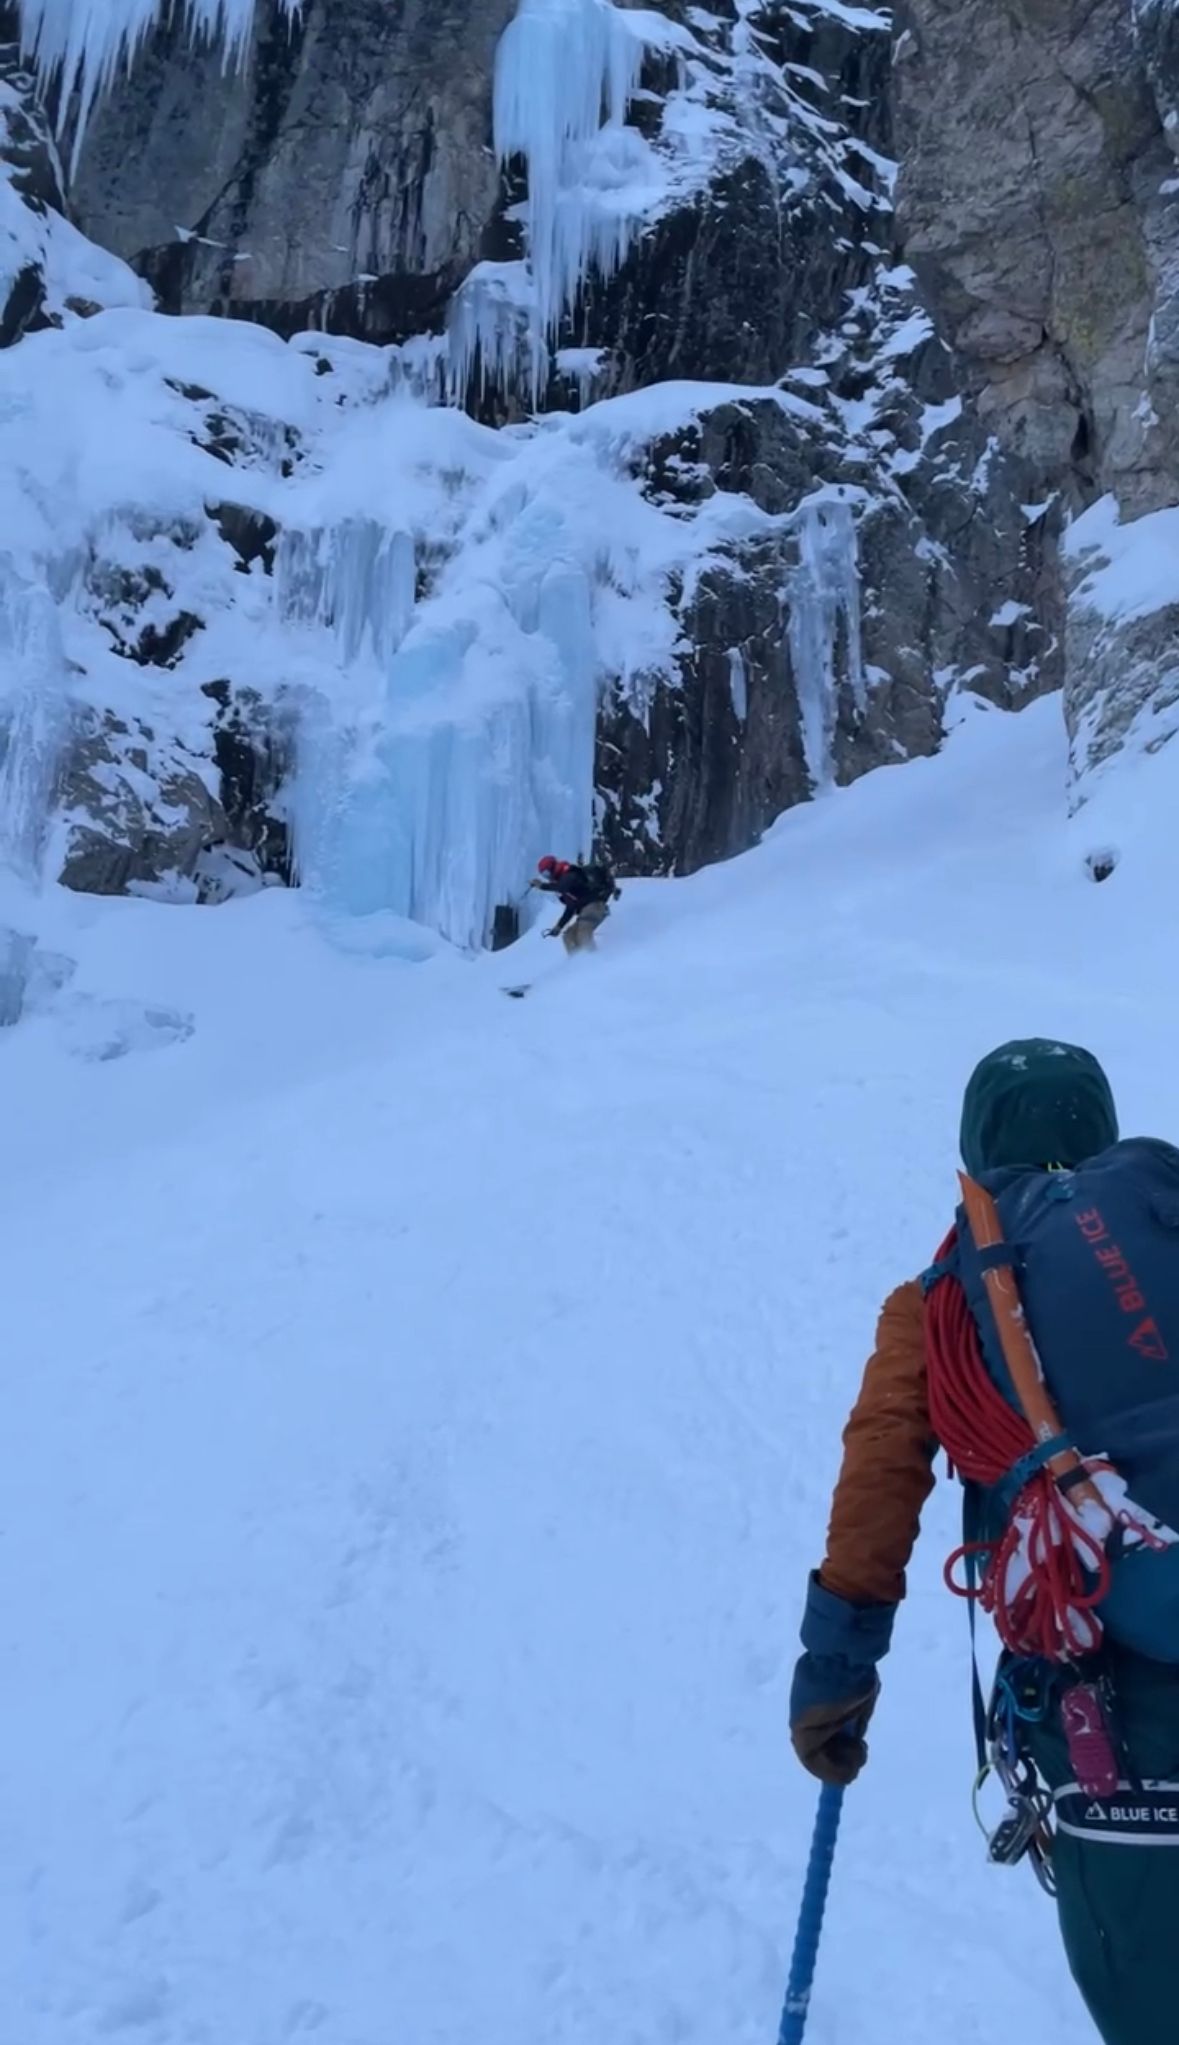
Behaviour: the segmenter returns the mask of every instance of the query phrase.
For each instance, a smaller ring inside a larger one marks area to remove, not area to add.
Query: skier
[[[562,902],[563,912],[557,923],[544,933],[547,937],[561,936],[567,953],[596,949],[596,933],[610,912],[610,903],[619,898],[621,891],[616,885],[612,871],[606,865],[583,865],[558,860],[551,853],[538,861],[538,875],[529,885],[543,892],[557,895]]]
[[[1114,1102],[1102,1067],[1082,1048],[1033,1040],[1001,1046],[978,1066],[965,1093],[961,1131],[963,1208],[932,1269],[891,1294],[847,1429],[823,1564],[810,1580],[790,1707],[792,1743],[802,1764],[825,1783],[850,1784],[867,1760],[866,1732],[939,1445],[966,1481],[966,1541],[947,1566],[947,1581],[991,1612],[1005,1645],[989,1709],[974,1676],[980,1769],[993,1769],[1008,1793],[1007,1817],[989,1844],[993,1861],[1030,1858],[1045,1887],[1054,1890],[1069,1965],[1105,2045],[1175,2045],[1174,1927],[1179,1921],[1179,1548],[1171,1531],[1179,1519],[1179,1151],[1149,1139],[1119,1142]]]

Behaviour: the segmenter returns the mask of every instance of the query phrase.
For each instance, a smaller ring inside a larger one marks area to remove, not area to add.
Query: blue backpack
[[[1007,1167],[977,1176],[996,1201],[1024,1310],[1061,1423],[1081,1455],[1107,1459],[1125,1480],[1130,1500],[1167,1528],[1179,1531],[1179,1150],[1153,1138],[1121,1141],[1073,1171]],[[1112,1583],[1097,1612],[1111,1640],[1161,1662],[1179,1663],[1179,1545],[1123,1548],[1116,1533],[1108,1550]],[[1019,1410],[983,1278],[984,1264],[960,1209],[957,1244],[942,1268],[959,1279],[976,1326],[986,1370],[1008,1403]],[[1006,1481],[987,1490],[973,1485],[967,1511],[981,1539],[995,1538],[1006,1525],[1014,1499]]]

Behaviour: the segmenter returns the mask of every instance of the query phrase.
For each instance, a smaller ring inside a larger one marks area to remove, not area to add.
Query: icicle
[[[450,352],[447,337],[443,335],[417,335],[389,349],[389,392],[395,395],[405,395],[428,404],[447,402],[450,397]]]
[[[288,528],[281,537],[275,564],[279,613],[292,621],[318,623],[335,629],[343,662],[351,665],[367,651],[382,665],[391,660],[409,625],[415,602],[415,552],[412,537],[366,517],[351,517],[332,526],[303,531]]]
[[[866,703],[866,681],[863,668],[856,530],[851,505],[830,498],[801,506],[797,518],[799,560],[787,583],[791,661],[799,703],[804,756],[815,791],[830,785],[834,770],[833,753],[841,681],[848,685],[858,708]]]
[[[526,240],[529,267],[534,402],[540,387],[542,355],[592,269],[608,275],[622,262],[644,217],[643,188],[656,183],[651,149],[637,131],[622,124],[638,85],[645,47],[642,23],[606,0],[519,0],[518,12],[501,39],[496,58],[493,125],[496,151],[501,162],[520,155],[527,169]]]
[[[70,718],[69,682],[57,608],[47,587],[25,583],[8,564],[0,561],[0,861],[23,879],[36,882],[40,877],[49,819]]]
[[[22,51],[32,57],[43,82],[59,81],[61,89],[59,127],[65,128],[77,93],[72,170],[76,161],[95,102],[109,86],[119,65],[129,69],[155,23],[172,10],[173,0],[18,0]],[[249,41],[257,0],[179,0],[178,7],[190,37],[221,43],[226,68],[242,66]],[[288,14],[297,11],[299,0],[281,0]]]
[[[520,376],[527,376],[535,393],[548,379],[548,350],[532,324],[532,284],[525,264],[484,262],[473,268],[451,302],[448,324],[448,395],[452,403],[463,404],[477,368],[480,395],[490,388],[509,388]]]
[[[739,722],[744,723],[747,715],[748,700],[747,673],[744,656],[740,648],[730,648],[728,655],[729,679],[731,700],[735,716]]]

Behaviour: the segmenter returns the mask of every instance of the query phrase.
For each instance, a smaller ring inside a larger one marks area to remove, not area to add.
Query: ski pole
[[[801,2045],[803,2041],[841,1815],[844,1789],[827,1783],[821,1790],[813,1833],[778,2040],[778,2045]]]

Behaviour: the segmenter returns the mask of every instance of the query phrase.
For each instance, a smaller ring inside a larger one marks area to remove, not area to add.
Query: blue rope
[[[820,1794],[777,2045],[802,2045],[808,2012],[844,1796],[843,1788],[825,1784]]]

